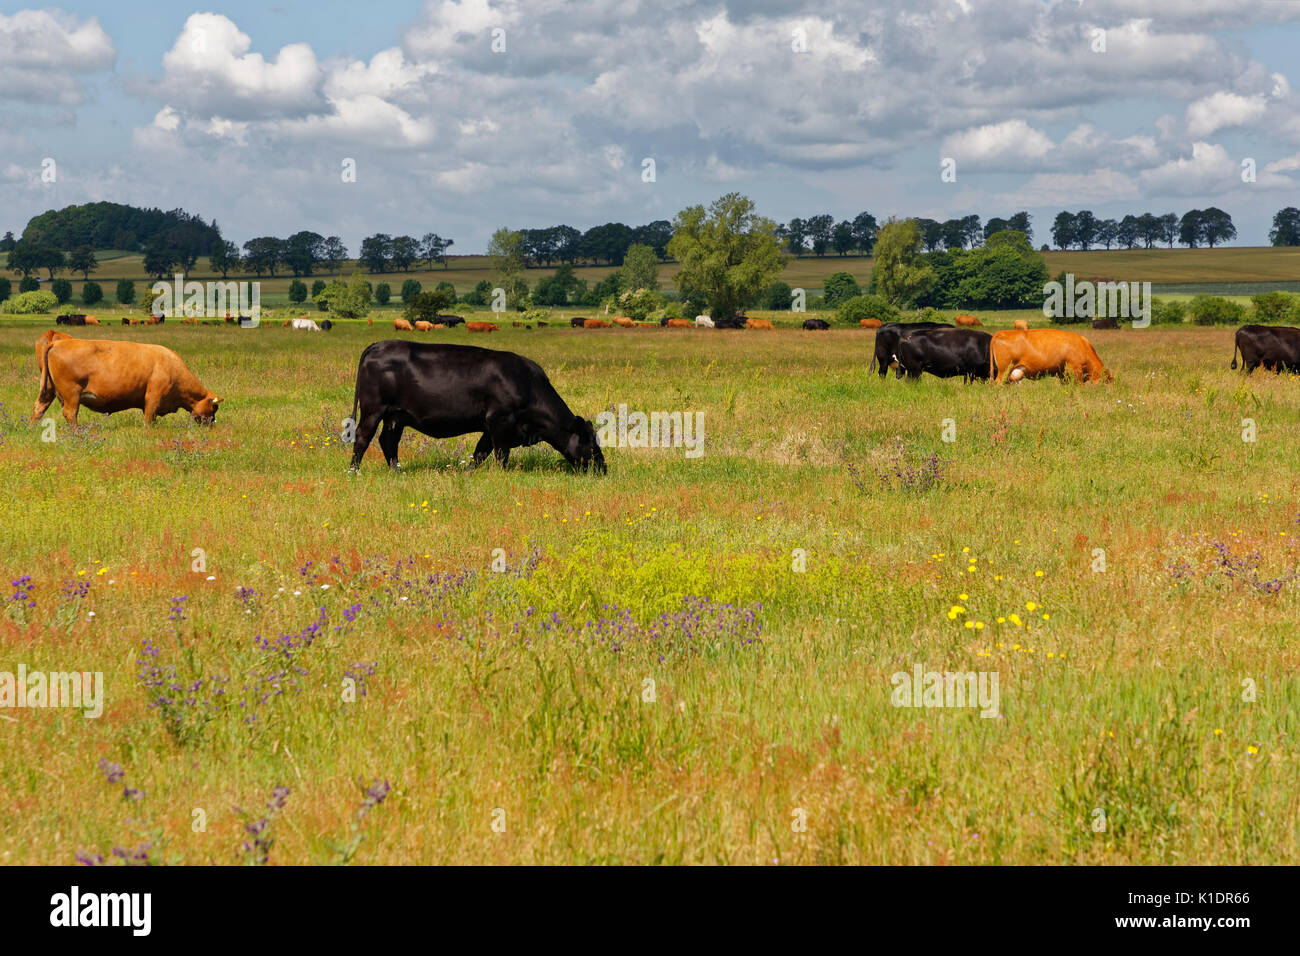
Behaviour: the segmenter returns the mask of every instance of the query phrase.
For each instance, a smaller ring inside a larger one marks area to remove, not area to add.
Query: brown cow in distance
[[[607,321],[596,319],[584,319],[582,327],[586,329],[603,328],[609,328],[612,324]]]
[[[466,327],[468,332],[482,332],[487,333],[499,331],[498,325],[488,322],[467,322]]]
[[[774,327],[770,321],[756,318],[746,318],[745,323],[745,328],[753,330],[774,330]]]
[[[199,422],[208,423],[214,419],[221,399],[205,388],[174,351],[155,344],[102,340],[77,339],[52,331],[41,335],[35,347],[41,387],[33,410],[33,421],[39,421],[56,397],[62,402],[65,421],[76,426],[80,406],[105,414],[136,408],[143,410],[146,425],[151,425],[157,416],[185,409]]]
[[[408,320],[401,318],[395,318],[393,322],[394,329],[398,331],[414,331],[412,324]]]
[[[1022,319],[1018,319],[1013,321],[1013,329],[1018,330],[1028,330],[1029,326],[1026,320]]]
[[[1064,376],[1068,374],[1080,381],[1094,383],[1113,381],[1113,376],[1105,368],[1091,343],[1080,334],[1058,329],[1004,330],[995,333],[990,343],[990,376],[997,384],[1048,375]]]
[[[671,328],[692,328],[692,322],[685,319],[675,318],[667,319],[666,327]]]
[[[878,319],[872,318],[860,319],[860,327],[866,329],[877,329],[881,328],[883,323]]]
[[[432,323],[424,320],[417,320],[414,324],[414,329],[418,331],[432,331],[434,327]]]
[[[982,324],[977,317],[967,314],[960,314],[954,317],[954,322],[956,326],[972,327],[981,326]]]
[[[96,316],[85,316],[85,324],[89,326],[90,325],[97,326],[102,325]]]
[[[636,324],[634,320],[628,317],[620,316],[616,316],[611,319],[613,323],[621,327],[630,328],[635,326]]]

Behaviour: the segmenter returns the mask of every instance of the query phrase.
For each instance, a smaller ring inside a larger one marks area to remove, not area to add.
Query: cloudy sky
[[[681,208],[737,189],[755,198],[762,213],[780,221],[822,213],[987,218],[1029,208],[1041,243],[1057,210],[1090,208],[1101,217],[1218,205],[1234,216],[1243,245],[1264,244],[1273,212],[1300,199],[1300,0],[965,0],[696,2],[692,0],[451,0],[359,2],[222,0],[200,7],[121,0],[24,9],[3,0],[0,17],[0,229],[20,232],[32,214],[93,199],[188,210],[216,220],[234,241],[307,229],[341,236],[354,254],[363,234],[436,232],[456,239],[455,252],[480,252],[494,228],[670,219]],[[940,181],[945,156],[956,161],[956,182]],[[55,182],[42,181],[45,159],[54,159]],[[1243,182],[1242,162],[1254,162],[1254,182]],[[355,182],[343,181],[346,160],[355,161]],[[654,182],[644,182],[645,159],[654,161]]]

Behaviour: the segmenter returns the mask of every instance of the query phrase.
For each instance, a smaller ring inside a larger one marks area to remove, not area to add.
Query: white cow
[[[712,319],[708,315],[700,314],[695,319],[695,323],[696,327],[707,328],[715,328],[715,325]]]
[[[293,318],[291,324],[291,328],[296,329],[303,329],[320,332],[321,329],[317,322],[307,317]]]

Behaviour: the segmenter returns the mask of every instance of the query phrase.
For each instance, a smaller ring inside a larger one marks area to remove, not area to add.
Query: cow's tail
[[[1234,335],[1234,346],[1233,357],[1230,366],[1231,369],[1235,370],[1238,366],[1237,359],[1239,348],[1239,329],[1238,333]],[[1243,364],[1244,362],[1244,355],[1243,357]]]
[[[997,368],[994,348],[992,342],[990,341],[989,353],[990,357],[989,362],[989,380],[995,384],[997,380]]]
[[[52,402],[55,395],[55,389],[52,377],[48,365],[48,352],[56,340],[55,333],[48,331],[38,339],[35,347],[36,359],[40,375],[37,408],[43,405],[47,407]]]
[[[873,348],[873,354],[871,362],[869,366],[869,375],[874,374],[877,368],[878,363],[877,356]]]
[[[361,371],[364,366],[365,359],[368,353],[377,343],[370,343],[363,351],[359,359],[356,380],[354,386],[354,402],[352,410],[351,421],[354,429],[354,433],[359,424],[357,415],[359,408],[359,390]]]

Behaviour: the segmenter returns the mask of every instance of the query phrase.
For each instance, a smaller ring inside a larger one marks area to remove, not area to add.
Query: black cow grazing
[[[745,319],[742,317],[735,317],[731,318],[716,318],[713,320],[715,329],[741,330],[745,330]]]
[[[1300,328],[1281,326],[1269,326],[1250,324],[1240,328],[1235,332],[1233,357],[1230,368],[1237,369],[1237,353],[1240,352],[1245,371],[1248,375],[1260,366],[1275,372],[1300,372]]]
[[[585,328],[585,323],[586,319],[582,317],[572,317],[570,321],[571,328]]]
[[[918,380],[924,371],[941,378],[962,377],[968,382],[977,379],[988,379],[990,372],[990,333],[966,328],[916,330],[900,339],[895,355],[898,365],[897,377],[902,378],[905,373],[910,381]]]
[[[87,317],[83,314],[64,314],[56,317],[56,325],[60,325],[85,326]]]
[[[332,329],[333,325],[332,321],[328,319],[324,319],[318,324],[322,331],[329,331]]]
[[[469,346],[424,343],[405,340],[385,340],[370,344],[361,355],[358,368],[353,413],[356,430],[351,468],[356,471],[381,421],[384,427],[378,441],[390,468],[398,469],[398,444],[407,425],[436,439],[483,431],[472,458],[477,466],[492,452],[504,467],[512,448],[547,441],[572,465],[604,474],[606,467],[592,423],[572,413],[537,363],[514,353]]]
[[[825,320],[814,318],[808,318],[802,324],[803,330],[830,330],[830,325]]]
[[[875,335],[875,349],[869,372],[875,372],[878,366],[880,378],[885,378],[891,365],[895,360],[894,356],[901,339],[916,330],[931,329],[953,328],[952,324],[935,322],[895,323],[886,324],[877,329]]]
[[[456,315],[438,315],[433,321],[444,325],[449,328],[464,324],[466,318]]]
[[[1092,320],[1092,329],[1118,329],[1118,324],[1116,318],[1098,318]]]

